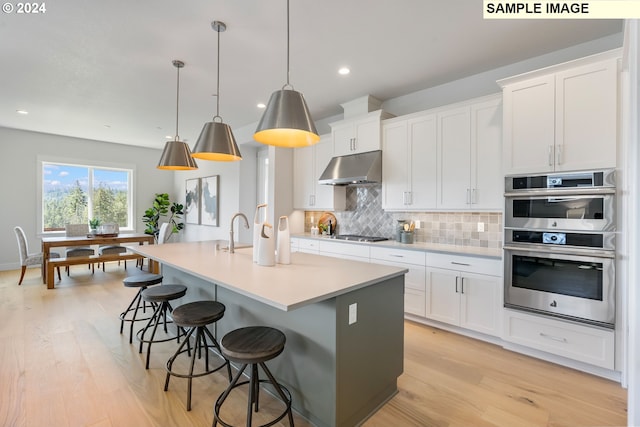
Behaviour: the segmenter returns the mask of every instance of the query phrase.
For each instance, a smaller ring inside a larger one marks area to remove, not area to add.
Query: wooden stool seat
[[[157,327],[162,323],[165,334],[168,334],[167,324],[172,323],[176,323],[172,320],[167,320],[167,312],[172,313],[173,311],[170,301],[181,298],[186,294],[187,288],[185,285],[177,284],[164,285],[147,288],[141,292],[142,300],[155,304],[155,310],[145,327],[138,331],[137,338],[140,342],[139,353],[142,353],[144,343],[147,343],[147,351],[145,368],[149,369],[149,362],[151,345],[154,343],[176,340],[180,343],[180,337],[187,335],[186,330],[177,324],[176,336],[168,336],[161,338],[156,338]],[[151,336],[148,338],[144,337],[151,328]]]
[[[222,318],[226,309],[224,305],[216,301],[198,301],[196,302],[186,303],[174,309],[172,316],[175,323],[180,326],[187,327],[201,327],[215,322]]]
[[[273,359],[283,352],[286,339],[285,334],[274,328],[263,326],[252,326],[234,330],[225,335],[221,341],[222,354],[226,359],[243,364],[240,368],[225,391],[218,398],[214,406],[214,416],[213,427],[219,423],[226,427],[232,426],[220,418],[220,411],[223,404],[232,390],[237,387],[248,384],[248,401],[246,426],[252,426],[252,411],[259,412],[259,392],[261,383],[270,383],[284,405],[284,409],[276,418],[260,427],[272,426],[288,415],[290,427],[294,426],[291,407],[292,401],[291,394],[287,388],[277,382],[264,362]],[[250,364],[249,381],[238,382],[248,365]],[[259,379],[258,365],[259,366],[269,379]]]
[[[255,326],[237,329],[226,334],[221,341],[221,345],[223,353],[228,359],[235,362],[252,364],[267,361],[276,357],[284,350],[286,339],[285,335],[280,331],[275,328]]]
[[[187,287],[183,285],[173,284],[170,284],[146,289],[142,294],[144,300],[151,302],[164,302],[176,299],[183,297],[186,293]]]
[[[217,301],[197,301],[184,304],[175,308],[172,314],[173,319],[177,326],[189,328],[184,342],[180,345],[173,356],[167,361],[166,370],[167,370],[164,391],[168,390],[171,375],[188,379],[187,410],[191,410],[192,378],[208,375],[225,367],[230,382],[232,377],[229,361],[223,357],[219,344],[207,326],[223,318],[226,307]],[[173,370],[173,365],[176,359],[185,352],[190,356],[189,372],[181,373]],[[209,368],[209,352],[210,348],[223,361],[216,366]],[[203,349],[205,357],[205,364],[204,368],[195,369],[195,363],[196,353],[201,360]],[[195,336],[193,353],[190,352],[190,339],[195,331]]]
[[[124,287],[145,287],[150,286],[161,283],[164,277],[160,274],[144,273],[146,274],[139,274],[127,277],[123,281]]]
[[[163,276],[159,274],[142,274],[126,277],[123,281],[124,287],[137,287],[139,289],[127,308],[119,316],[121,321],[120,332],[122,335],[125,322],[130,322],[129,344],[132,344],[133,330],[134,323],[138,321],[148,321],[151,317],[137,317],[141,307],[144,313],[146,313],[147,307],[147,302],[142,300],[142,293],[148,286],[152,286],[161,283],[163,279]],[[151,304],[151,308],[155,309],[155,305]]]

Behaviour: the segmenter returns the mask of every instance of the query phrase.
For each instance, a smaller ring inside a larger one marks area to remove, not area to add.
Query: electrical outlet
[[[421,221],[417,220],[414,222],[415,228],[416,229],[420,229],[421,227]]]
[[[477,225],[477,231],[480,232],[484,232],[485,230],[485,226],[484,222],[478,222]]]
[[[353,324],[357,322],[357,303],[354,303],[349,305],[349,325]]]

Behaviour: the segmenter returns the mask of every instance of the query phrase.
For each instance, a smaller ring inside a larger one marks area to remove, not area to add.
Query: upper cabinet
[[[294,181],[293,185],[294,209],[325,210],[344,210],[346,203],[345,187],[318,184],[318,179],[326,167],[333,155],[333,144],[330,135],[323,135],[318,143],[312,146],[294,149]]]
[[[344,120],[330,124],[332,129],[333,151],[334,156],[339,156],[377,150],[381,150],[381,120],[391,117],[391,115],[381,110],[377,110],[355,118]]]
[[[438,116],[438,156],[441,162],[439,170],[438,200],[437,207],[441,209],[463,209],[484,210],[501,209],[503,204],[502,143],[502,113],[500,97],[494,96],[487,100],[473,102],[467,105],[442,112]]]
[[[503,88],[504,112],[504,174],[531,173],[616,167],[618,92],[618,64],[619,49],[550,68],[498,81]]]
[[[383,208],[389,210],[502,210],[503,176],[501,167],[502,149],[502,117],[500,96],[490,96],[462,103],[388,120],[383,123]]]
[[[437,119],[436,114],[427,113],[387,120],[383,125],[383,158],[382,205],[385,210],[417,210],[432,209],[436,208],[437,188],[436,180],[437,176]]]

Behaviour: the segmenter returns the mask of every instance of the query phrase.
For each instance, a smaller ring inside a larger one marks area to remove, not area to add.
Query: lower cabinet
[[[422,251],[417,251],[375,247],[371,247],[370,262],[406,268],[408,271],[405,275],[404,311],[408,314],[424,317],[425,313],[426,300],[425,296],[426,276],[426,254]]]
[[[615,362],[615,332],[611,330],[583,325],[513,310],[504,309],[504,329],[503,340],[549,353],[613,370]]]
[[[425,317],[438,321],[493,336],[500,336],[502,278],[500,274],[501,264],[499,260],[434,253],[429,253],[427,257],[426,282],[426,300]]]

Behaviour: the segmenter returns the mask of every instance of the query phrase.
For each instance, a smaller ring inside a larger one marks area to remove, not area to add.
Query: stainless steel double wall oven
[[[505,189],[505,230],[504,243],[505,265],[505,307],[536,312],[606,327],[613,328],[615,323],[615,255],[616,205],[615,170],[600,170],[587,172],[553,173],[529,176],[506,176]]]

